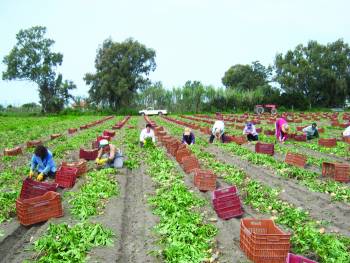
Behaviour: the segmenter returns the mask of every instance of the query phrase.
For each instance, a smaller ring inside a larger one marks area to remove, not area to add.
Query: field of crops
[[[291,136],[285,144],[277,144],[273,134],[275,118],[270,115],[228,114],[221,115],[225,122],[226,137],[230,142],[209,144],[209,132],[215,120],[215,115],[189,115],[146,117],[111,116],[59,117],[1,117],[0,207],[0,262],[169,262],[173,263],[218,262],[259,262],[242,247],[242,237],[248,232],[242,231],[242,220],[255,219],[251,222],[256,225],[260,219],[272,219],[284,234],[270,235],[253,254],[263,251],[265,262],[297,262],[276,255],[285,251],[319,262],[349,263],[350,259],[350,144],[342,139],[341,133],[350,118],[348,113],[299,113],[288,115]],[[124,158],[124,169],[99,169],[94,161],[87,162],[87,171],[77,178],[72,187],[57,188],[63,209],[61,216],[26,226],[21,225],[17,217],[16,202],[21,194],[22,183],[29,173],[29,163],[34,148],[27,148],[27,141],[39,140],[53,152],[56,164],[79,161],[80,149],[92,149],[92,143],[105,132],[116,131],[110,142],[122,150]],[[226,220],[219,218],[213,199],[213,190],[236,186],[240,215]],[[259,142],[274,149],[272,154],[259,153],[256,143],[248,143],[242,135],[243,126],[249,120],[255,122],[259,132]],[[301,128],[314,122],[318,123],[321,139],[335,139],[335,145],[331,147],[322,146],[318,139],[305,142],[300,134]],[[139,144],[139,134],[147,122],[153,125],[157,139],[156,144],[141,148]],[[190,127],[196,136],[196,144],[184,147],[180,142],[185,127]],[[295,154],[306,161],[306,165],[286,161],[286,156]],[[5,148],[9,150],[18,146],[22,153],[15,156],[4,156]],[[325,176],[325,162],[331,167],[346,167]],[[52,134],[60,134],[56,139]]]

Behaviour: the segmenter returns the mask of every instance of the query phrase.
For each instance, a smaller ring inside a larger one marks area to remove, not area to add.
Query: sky
[[[257,60],[266,66],[273,64],[276,53],[283,53],[301,43],[306,45],[309,40],[315,40],[323,44],[342,38],[345,42],[350,43],[350,1],[345,0],[194,0],[59,0],[0,0],[0,74],[6,69],[2,61],[16,43],[15,35],[19,30],[39,25],[47,27],[47,37],[56,41],[53,50],[63,53],[63,64],[58,69],[65,79],[72,80],[78,87],[72,94],[87,97],[89,88],[82,79],[87,72],[93,73],[96,51],[106,38],[111,37],[113,41],[121,42],[130,37],[155,50],[157,67],[150,75],[151,81],[161,81],[166,88],[181,86],[188,80],[198,80],[207,85],[222,86],[221,79],[228,68],[236,64],[248,64]],[[0,77],[0,104],[19,105],[30,102],[39,102],[37,87],[34,83],[24,81],[4,81]]]

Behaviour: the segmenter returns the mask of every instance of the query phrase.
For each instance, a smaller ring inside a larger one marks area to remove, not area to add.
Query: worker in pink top
[[[280,118],[276,120],[276,138],[279,142],[283,142],[287,140],[287,134],[289,130],[289,126],[287,122],[284,118]]]

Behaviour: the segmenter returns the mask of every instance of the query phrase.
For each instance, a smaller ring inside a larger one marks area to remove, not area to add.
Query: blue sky
[[[55,40],[54,50],[64,54],[63,63],[59,70],[66,79],[74,80],[78,87],[73,94],[87,96],[88,88],[83,80],[84,73],[94,72],[94,61],[97,48],[109,36],[115,41],[121,41],[131,37],[156,50],[157,70],[150,75],[153,81],[162,81],[167,88],[183,85],[187,80],[198,80],[209,85],[221,86],[221,79],[225,71],[234,64],[243,64],[258,60],[266,66],[272,63],[277,52],[284,52],[300,43],[304,44],[311,40],[316,40],[324,44],[341,38],[350,43],[350,19],[348,13],[350,9],[350,1],[344,0],[229,0],[130,0],[126,1],[88,0],[1,0],[0,5],[0,61],[15,45],[15,34],[20,30],[36,25],[47,26],[47,36]],[[0,81],[0,104],[17,104],[38,101],[37,88],[35,84],[23,81]],[[1,62],[0,73],[6,68]]]

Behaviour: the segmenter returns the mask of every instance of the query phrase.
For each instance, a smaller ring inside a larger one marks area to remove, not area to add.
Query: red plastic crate
[[[350,164],[336,163],[323,162],[322,165],[322,176],[327,177],[329,177],[335,180],[336,181],[343,182],[345,183],[350,182]]]
[[[234,217],[238,217],[240,216],[244,213],[240,199],[237,193],[236,187],[235,186],[231,186],[231,187],[220,189],[213,192],[212,197],[212,201],[214,208],[214,209],[219,217],[226,220]]]
[[[288,152],[286,155],[285,159],[285,163],[296,166],[303,168],[304,168],[306,164],[307,158],[305,155],[293,153]]]
[[[261,153],[273,156],[274,154],[274,144],[260,143],[259,141],[255,146],[255,152],[257,153]]]
[[[82,159],[77,162],[62,162],[62,164],[61,166],[74,168],[78,169],[77,176],[78,177],[86,173],[88,169],[87,162],[87,161]]]
[[[27,199],[42,195],[46,193],[47,192],[52,191],[56,192],[58,187],[58,184],[54,183],[40,182],[30,179],[32,178],[27,178],[23,181],[20,195],[20,199]]]
[[[103,133],[104,136],[114,137],[116,133],[115,131],[108,130],[104,130]]]
[[[234,142],[239,145],[241,145],[247,142],[247,138],[244,136],[234,136]]]
[[[92,141],[91,146],[92,149],[98,149],[99,147],[99,141],[95,140],[97,141]]]
[[[80,130],[83,130],[88,128],[88,126],[86,125],[82,125],[81,127],[80,125]]]
[[[106,136],[102,135],[103,136],[98,136],[97,139],[98,142],[105,139],[106,140],[111,141],[111,137],[110,136]]]
[[[176,159],[178,163],[182,164],[183,158],[187,156],[190,156],[191,154],[191,153],[188,149],[184,148],[186,149],[181,149],[176,152]]]
[[[183,158],[183,168],[186,173],[190,173],[196,169],[198,169],[200,168],[198,159],[195,156],[191,155],[192,156],[187,156]]]
[[[76,179],[78,171],[78,169],[73,167],[62,166],[57,170],[55,178],[55,183],[57,183],[60,187],[65,188],[70,188],[74,186]]]
[[[266,130],[265,129],[264,134],[269,136],[274,135],[275,135],[275,131],[273,130]]]
[[[304,135],[295,135],[294,138],[295,141],[307,141],[307,139],[306,135],[302,134]]]
[[[16,199],[16,207],[17,215],[18,219],[21,224],[26,226],[46,221],[51,218],[59,217],[63,217],[63,211],[60,194],[55,192],[50,191],[42,195],[28,199]]]
[[[77,132],[77,128],[69,128],[68,130],[68,134],[73,134],[73,133]]]
[[[22,154],[23,154],[21,147],[17,146],[19,147],[17,147],[10,149],[4,149],[4,156],[16,156]]]
[[[50,139],[53,140],[62,136],[62,134],[58,134],[60,133],[56,134],[52,134],[50,135]]]
[[[195,169],[194,172],[194,185],[201,191],[214,191],[216,188],[216,181],[217,177],[211,170],[207,170]]]
[[[42,144],[42,141],[40,140],[30,140],[32,141],[27,141],[26,144],[27,148],[30,148],[35,147]]]
[[[89,161],[90,160],[95,160],[97,157],[98,153],[98,149],[94,149],[90,150],[80,149],[79,153],[79,157],[80,159],[84,159]]]
[[[288,253],[288,255],[286,259],[285,263],[317,263],[317,262],[306,258],[302,256],[291,254],[293,253]]]
[[[276,226],[273,220],[267,219],[253,219],[245,218],[241,219],[240,238],[240,246],[243,252],[245,252],[249,259],[256,263],[284,263],[287,257],[290,247],[290,233],[285,233]]]
[[[318,140],[318,144],[321,146],[328,147],[335,147],[337,144],[336,138],[331,138],[325,139],[327,138],[322,138]]]

